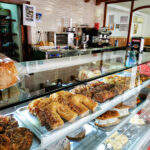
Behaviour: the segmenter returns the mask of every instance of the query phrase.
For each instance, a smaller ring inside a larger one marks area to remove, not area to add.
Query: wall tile
[[[30,0],[32,4],[36,6],[37,12],[43,13],[42,14],[43,16],[42,21],[41,23],[37,23],[36,27],[32,27],[32,43],[34,43],[35,44],[38,40],[38,36],[37,32],[38,30],[43,31],[58,31],[58,32],[62,31],[63,23],[63,18],[67,17],[68,18],[72,18],[73,20],[73,25],[87,24],[90,26],[88,27],[93,27],[95,22],[100,22],[101,27],[103,24],[104,4],[103,2],[100,6],[96,6],[95,4],[95,0],[91,0],[89,3],[85,3],[84,0]],[[45,37],[42,39],[45,40]]]

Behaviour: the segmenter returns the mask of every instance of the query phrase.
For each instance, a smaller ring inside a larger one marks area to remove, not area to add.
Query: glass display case
[[[10,87],[1,89],[0,94],[0,114],[6,116],[10,116],[14,118],[18,121],[20,127],[24,126],[34,133],[32,144],[30,149],[36,150],[47,149],[65,149],[64,147],[65,143],[69,149],[76,150],[84,149],[89,150],[119,150],[140,149],[145,144],[146,146],[146,140],[150,133],[149,128],[149,108],[150,104],[149,100],[150,70],[150,53],[146,52],[139,54],[138,57],[130,57],[125,50],[121,50],[117,51],[109,51],[97,52],[90,54],[80,55],[53,59],[32,61],[28,62],[15,63],[18,73],[18,80]],[[73,140],[64,139],[66,136]]]

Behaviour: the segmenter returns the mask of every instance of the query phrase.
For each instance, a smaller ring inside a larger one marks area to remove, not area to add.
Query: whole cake
[[[3,58],[5,59],[0,59],[0,89],[4,89],[9,87],[13,85],[17,82],[18,78],[18,73],[13,61],[12,60],[8,58]]]

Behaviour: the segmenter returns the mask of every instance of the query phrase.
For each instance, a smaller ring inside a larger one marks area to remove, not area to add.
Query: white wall
[[[128,16],[128,24],[129,22],[129,18],[130,14],[128,10],[127,12],[125,8],[123,11],[123,8],[122,10],[120,6],[120,9],[115,8],[113,4],[111,8],[111,4],[110,6],[109,4],[107,14],[106,24],[108,27],[109,21],[109,15],[114,15],[115,16],[114,21],[115,24],[113,25],[116,26],[116,24],[120,24],[120,17],[123,16]],[[112,30],[112,35],[110,36],[121,37],[127,37],[128,31],[119,31],[119,29],[116,29],[115,26],[113,32]],[[119,8],[118,5],[117,7]]]
[[[142,16],[144,18],[144,22],[142,23],[138,23],[138,30],[137,34],[133,34],[134,26],[135,23],[133,21],[131,31],[131,38],[133,36],[137,36],[150,37],[150,15],[144,13],[140,13],[136,12],[135,11],[134,16]]]
[[[65,17],[74,19],[73,20],[73,25],[87,24],[90,26],[88,27],[93,27],[95,22],[100,22],[101,27],[103,23],[104,5],[104,3],[103,2],[100,6],[96,6],[95,4],[95,0],[91,0],[89,3],[85,3],[84,0],[31,0],[31,4],[35,5],[37,9],[37,12],[39,12],[43,14],[42,22],[41,23],[37,23],[36,27],[32,27],[32,43],[36,43],[37,41],[38,36],[37,31],[62,31],[63,23],[62,24],[64,16]]]
[[[150,37],[150,14],[137,11],[133,14],[133,18],[135,16],[139,16],[144,17],[144,21],[143,23],[139,23],[138,26],[138,30],[137,34],[133,34],[134,24],[134,22],[132,22],[131,34],[131,38],[133,36],[137,36]],[[120,24],[120,16],[128,16],[129,18],[130,14],[130,9],[122,6],[114,5],[116,4],[111,4],[111,6],[110,4],[108,8],[107,23],[107,27],[108,25],[108,16],[111,15],[115,15],[115,25],[118,24]],[[120,33],[119,29],[114,29],[116,30],[112,31],[112,36],[119,37],[127,37],[128,31],[121,31]],[[129,20],[128,21],[129,23]]]

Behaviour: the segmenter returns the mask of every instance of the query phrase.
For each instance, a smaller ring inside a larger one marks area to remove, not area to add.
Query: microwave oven
[[[74,33],[68,32],[64,32],[60,33],[56,33],[56,37],[55,35],[56,41],[56,46],[70,46],[74,45]]]
[[[55,32],[57,33],[53,32],[48,32],[47,36],[48,34],[48,40],[49,42],[53,42],[56,47],[61,46],[70,46],[74,45],[74,33],[70,32]]]

